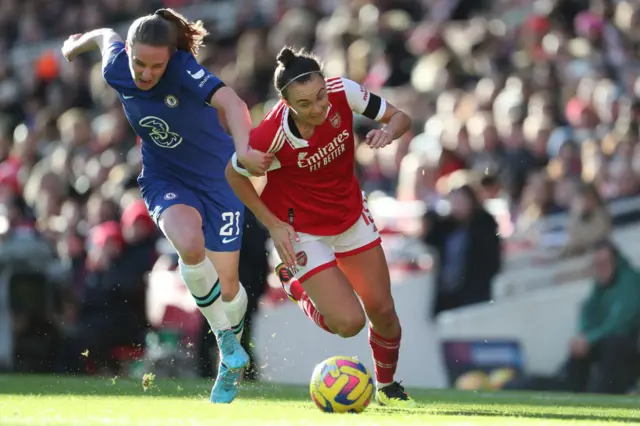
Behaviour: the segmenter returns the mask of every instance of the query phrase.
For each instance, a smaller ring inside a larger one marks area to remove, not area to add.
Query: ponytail
[[[155,12],[155,14],[168,21],[173,23],[176,28],[176,49],[190,52],[196,57],[200,48],[203,44],[204,39],[208,33],[201,20],[193,22],[190,21],[180,14],[172,9],[169,8],[165,9],[160,9]]]
[[[190,22],[182,15],[172,9],[159,9],[154,14],[145,16],[138,19],[133,23],[129,29],[127,40],[131,44],[138,43],[156,46],[168,46],[172,51],[176,50],[182,50],[197,56],[199,50],[203,43],[205,36],[209,34],[204,27],[202,21]]]

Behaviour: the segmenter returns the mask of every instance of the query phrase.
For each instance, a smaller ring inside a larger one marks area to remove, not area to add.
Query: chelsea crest
[[[164,100],[166,105],[171,108],[174,108],[179,105],[177,104],[179,103],[177,98],[173,95],[167,95]]]

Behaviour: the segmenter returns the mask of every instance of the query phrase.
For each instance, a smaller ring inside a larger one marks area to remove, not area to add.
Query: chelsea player
[[[238,268],[244,207],[227,184],[224,174],[225,167],[235,151],[242,158],[241,163],[258,174],[263,174],[271,162],[272,155],[250,150],[248,144],[251,122],[246,104],[231,89],[200,65],[195,58],[206,34],[201,21],[191,23],[172,9],[161,9],[152,14],[139,18],[129,27],[126,43],[111,29],[101,29],[68,37],[62,48],[62,55],[70,61],[81,53],[99,48],[101,52],[104,79],[118,93],[128,120],[142,140],[143,169],[138,179],[142,194],[150,214],[179,254],[179,271],[202,313],[206,318],[215,334],[221,354],[219,372],[211,394],[211,403],[229,403],[236,397],[240,370],[249,363],[248,355],[239,343],[247,304],[247,295],[238,278]],[[224,132],[217,110],[224,110],[232,138]]]

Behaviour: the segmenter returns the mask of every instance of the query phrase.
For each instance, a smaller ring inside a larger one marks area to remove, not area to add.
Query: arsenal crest
[[[296,259],[297,265],[302,266],[300,267],[305,267],[307,264],[308,259],[307,256],[306,252],[302,251],[296,254]]]
[[[329,121],[333,128],[339,128],[341,125],[341,117],[337,111],[334,115],[329,118]]]

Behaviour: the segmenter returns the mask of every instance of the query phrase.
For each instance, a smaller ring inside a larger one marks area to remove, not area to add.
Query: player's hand
[[[271,164],[274,158],[274,154],[270,153],[265,153],[255,150],[249,149],[249,151],[242,156],[238,155],[238,160],[246,170],[250,172],[254,176],[263,176],[266,172]]]
[[[369,132],[366,136],[365,142],[373,149],[378,149],[387,146],[393,142],[393,136],[385,129],[374,129]]]
[[[292,241],[300,242],[299,238],[292,226],[284,222],[280,221],[275,225],[269,228],[269,232],[280,258],[288,268],[295,268],[296,264],[296,256]]]
[[[63,44],[61,51],[64,58],[68,61],[72,61],[76,57],[78,53],[78,49],[77,40],[81,38],[83,34],[74,34],[69,37]]]

